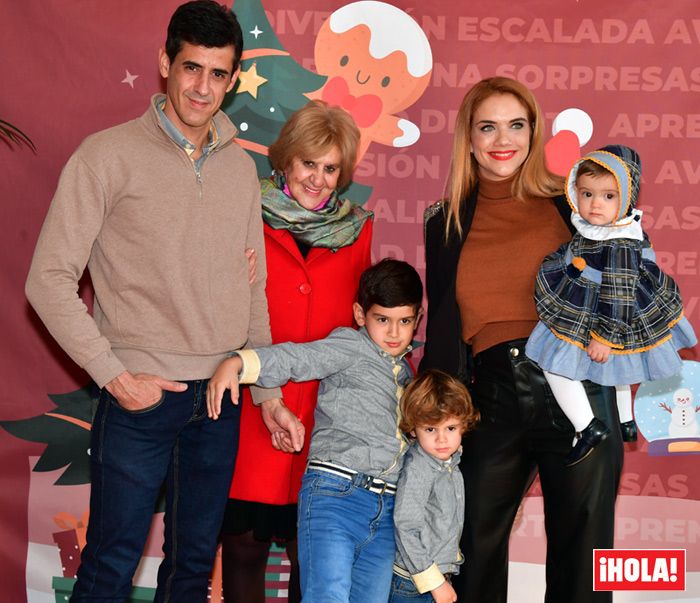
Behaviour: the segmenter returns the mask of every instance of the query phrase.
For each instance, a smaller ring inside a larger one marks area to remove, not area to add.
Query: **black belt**
[[[358,472],[343,466],[332,463],[312,460],[308,464],[308,469],[312,469],[324,472],[348,479],[352,481],[354,485],[377,494],[395,494],[397,489],[395,484],[390,483],[375,477]]]

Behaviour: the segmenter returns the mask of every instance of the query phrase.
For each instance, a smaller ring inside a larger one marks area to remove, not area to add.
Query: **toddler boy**
[[[459,469],[462,435],[474,428],[479,418],[479,413],[474,407],[466,387],[456,379],[439,370],[428,370],[415,379],[406,390],[400,404],[401,414],[400,429],[415,439],[406,454],[397,487],[394,515],[397,549],[393,571],[392,591],[388,603],[452,603],[458,600],[449,580],[450,576],[457,573],[463,560],[459,547],[464,518],[464,482]]]

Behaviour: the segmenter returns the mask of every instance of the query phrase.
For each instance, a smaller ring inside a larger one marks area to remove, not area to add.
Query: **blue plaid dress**
[[[577,233],[570,242],[545,258],[536,278],[535,300],[540,320],[527,343],[526,354],[544,370],[576,380],[589,380],[602,385],[620,385],[665,378],[681,372],[681,361],[677,349],[694,346],[697,341],[691,325],[683,315],[683,308],[677,284],[658,267],[644,241],[621,238],[605,241],[590,240]],[[592,337],[612,347],[607,363],[592,362],[585,351]]]

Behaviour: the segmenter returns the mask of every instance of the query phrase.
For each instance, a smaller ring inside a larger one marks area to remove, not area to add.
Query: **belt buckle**
[[[362,489],[370,490],[373,486],[373,479],[371,476],[364,474],[359,474],[360,480],[359,487],[364,488]]]

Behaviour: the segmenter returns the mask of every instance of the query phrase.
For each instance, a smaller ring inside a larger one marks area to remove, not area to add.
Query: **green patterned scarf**
[[[329,248],[334,251],[342,247],[350,245],[356,241],[367,219],[371,218],[372,213],[357,205],[352,204],[349,200],[340,200],[335,190],[326,205],[322,209],[315,211],[306,209],[283,192],[285,184],[284,176],[274,173],[272,178],[261,179],[262,207],[263,220],[272,228],[278,230],[288,230],[295,239],[311,247]]]

